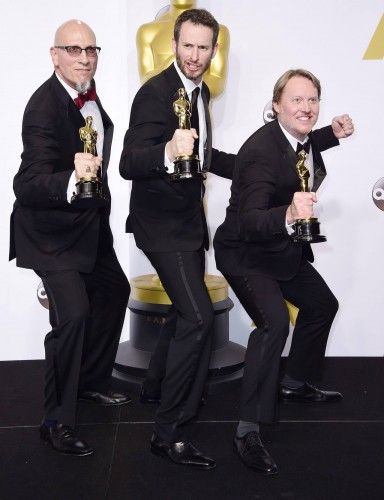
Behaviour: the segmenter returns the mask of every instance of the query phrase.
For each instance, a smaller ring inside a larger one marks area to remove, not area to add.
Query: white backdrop
[[[321,79],[323,90],[319,127],[328,124],[333,116],[347,112],[353,117],[356,129],[354,136],[323,155],[329,173],[320,190],[317,210],[327,242],[314,246],[316,265],[340,301],[340,310],[333,326],[326,355],[341,356],[384,356],[382,315],[384,299],[381,283],[384,214],[373,203],[371,193],[373,184],[384,175],[383,150],[378,148],[384,139],[383,112],[383,60],[363,61],[363,56],[384,11],[381,0],[325,0],[319,3],[312,0],[266,0],[262,3],[251,0],[198,0],[196,4],[211,11],[220,22],[229,28],[231,36],[228,79],[225,93],[213,102],[214,145],[223,150],[235,153],[248,136],[263,124],[263,108],[270,99],[274,82],[287,69],[297,67],[309,69]],[[128,277],[153,271],[144,256],[136,249],[132,237],[124,234],[124,223],[128,211],[129,183],[118,176],[118,164],[132,100],[139,86],[135,42],[136,31],[141,24],[151,21],[168,0],[95,0],[84,5],[75,0],[35,0],[0,0],[0,50],[2,74],[0,85],[2,100],[1,136],[2,172],[0,273],[2,277],[0,304],[1,310],[0,360],[43,358],[43,338],[49,327],[47,311],[37,301],[36,290],[40,280],[32,271],[20,269],[8,261],[9,216],[13,201],[12,180],[19,166],[22,143],[20,135],[23,110],[30,95],[53,72],[49,52],[55,28],[67,19],[79,17],[93,27],[102,50],[96,77],[98,92],[116,126],[109,175],[113,198],[112,225],[117,253]],[[207,184],[208,219],[212,236],[223,219],[229,195],[230,182],[212,175]],[[230,314],[230,335],[232,340],[245,344],[250,330],[250,320],[235,300],[235,308]],[[216,274],[213,253],[211,249],[208,255],[208,271]],[[128,314],[122,339],[129,337]]]

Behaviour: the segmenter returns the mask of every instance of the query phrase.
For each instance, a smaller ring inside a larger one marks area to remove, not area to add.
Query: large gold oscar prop
[[[292,237],[295,242],[304,243],[314,243],[326,241],[326,237],[321,235],[320,234],[320,223],[317,218],[312,217],[307,219],[298,219],[293,226],[294,230]],[[306,152],[303,150],[298,153],[298,160],[296,166],[296,170],[300,180],[300,192],[310,192],[308,181],[310,174],[308,169],[305,164],[306,156]]]
[[[200,162],[198,155],[190,155],[182,154],[184,155],[177,156],[174,161],[174,173],[171,174],[171,179],[175,181],[199,177],[205,179],[206,175],[202,172]],[[178,98],[174,101],[173,106],[174,111],[179,120],[179,129],[186,129],[190,130],[191,126],[190,116],[191,118],[191,103],[186,97],[186,93],[184,88],[180,88],[178,91]]]
[[[107,202],[106,198],[103,196],[102,181],[98,176],[91,175],[80,178],[76,185],[76,194],[72,195],[71,204],[80,208],[95,208],[105,206]],[[85,126],[80,128],[79,131],[80,138],[84,144],[84,153],[89,153],[96,157],[97,131],[92,128],[93,116],[87,116],[85,120]]]

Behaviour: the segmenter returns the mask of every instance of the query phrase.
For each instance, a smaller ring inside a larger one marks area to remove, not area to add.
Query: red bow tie
[[[78,109],[80,109],[84,106],[85,102],[90,100],[95,101],[97,96],[96,91],[94,87],[91,87],[87,92],[83,94],[79,94],[74,100],[75,104],[76,105]]]

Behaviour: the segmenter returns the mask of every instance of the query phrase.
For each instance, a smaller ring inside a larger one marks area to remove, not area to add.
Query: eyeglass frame
[[[85,52],[88,57],[97,57],[101,51],[101,47],[95,46],[88,46],[84,48],[79,47],[81,46],[73,45],[69,45],[65,46],[54,46],[54,48],[65,50],[70,57],[79,57],[82,53],[82,51],[86,51]],[[80,53],[78,54],[72,54],[67,50],[70,49],[80,49]],[[96,53],[94,54],[89,54],[87,51],[90,49],[95,49]]]

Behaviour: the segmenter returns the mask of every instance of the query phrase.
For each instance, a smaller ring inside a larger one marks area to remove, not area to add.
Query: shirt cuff
[[[167,173],[169,174],[174,173],[174,162],[170,161],[165,148],[164,151],[164,165],[167,169]]]
[[[294,233],[293,224],[294,226],[295,222],[291,224],[288,224],[286,219],[285,224],[285,226],[288,234],[290,235]]]
[[[72,196],[76,194],[76,185],[77,181],[75,175],[75,170],[71,175],[71,176],[68,183],[67,192],[67,199],[68,203],[71,203]]]

